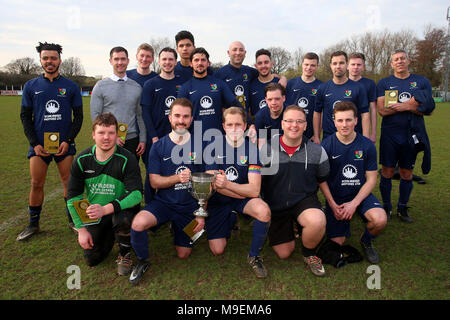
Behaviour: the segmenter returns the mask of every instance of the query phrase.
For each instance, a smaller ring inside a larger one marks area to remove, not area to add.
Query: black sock
[[[30,224],[35,226],[38,225],[40,219],[40,215],[42,208],[42,206],[29,206]]]
[[[307,248],[303,245],[302,248],[302,253],[304,257],[315,256],[316,254],[316,247],[312,248],[313,249]]]
[[[73,221],[69,210],[67,204],[68,199],[65,197],[64,196],[65,206],[66,212],[68,219],[69,223],[73,223]]]

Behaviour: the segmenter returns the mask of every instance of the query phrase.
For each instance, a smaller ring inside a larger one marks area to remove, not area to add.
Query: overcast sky
[[[389,1],[385,0],[347,1],[302,0],[196,1],[144,1],[140,0],[126,1],[49,0],[45,1],[9,0],[0,0],[0,68],[15,59],[28,56],[39,60],[35,48],[39,41],[56,42],[63,46],[62,58],[79,57],[88,75],[110,75],[111,69],[108,59],[109,50],[114,46],[121,45],[128,49],[130,56],[130,68],[136,65],[135,52],[138,45],[153,38],[169,37],[171,41],[179,30],[189,30],[194,34],[197,47],[202,46],[208,50],[212,62],[228,63],[227,48],[232,41],[241,40],[247,48],[246,64],[254,64],[254,52],[262,47],[280,46],[292,52],[299,47],[306,51],[320,52],[327,47],[352,36],[367,31],[380,31],[386,28],[391,31],[406,29],[413,30],[418,37],[422,37],[424,28],[427,24],[447,28],[446,12],[450,2],[446,0],[427,0]],[[394,7],[393,3],[403,3]]]

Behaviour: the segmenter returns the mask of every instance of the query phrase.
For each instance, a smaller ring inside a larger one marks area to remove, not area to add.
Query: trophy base
[[[209,216],[208,212],[201,207],[200,208],[196,210],[193,214],[193,215],[197,217],[201,217],[205,218]]]

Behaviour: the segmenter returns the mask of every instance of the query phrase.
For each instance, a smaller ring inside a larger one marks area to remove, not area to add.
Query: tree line
[[[407,29],[395,32],[386,30],[362,33],[338,42],[317,53],[321,59],[316,75],[318,79],[325,81],[333,77],[329,66],[330,56],[334,51],[341,50],[348,53],[355,52],[365,53],[366,61],[366,69],[365,76],[372,79],[376,82],[382,78],[389,76],[392,72],[390,65],[390,55],[397,49],[403,49],[408,52],[411,60],[410,71],[424,76],[429,79],[433,87],[440,87],[445,70],[446,52],[448,41],[445,28],[440,28],[429,25],[424,28],[423,38],[417,38],[413,31]],[[27,57],[13,60],[3,68],[7,71],[0,72],[0,88],[13,85],[19,87],[28,80],[41,73],[41,67],[34,59]],[[273,73],[285,75],[288,79],[300,76],[302,57],[306,52],[301,46],[292,52],[278,46],[266,48],[271,52],[274,64]],[[61,74],[76,82],[81,87],[93,87],[98,79],[85,76],[84,68],[79,58],[71,57],[63,60],[60,67]],[[150,39],[149,43],[154,47],[156,58],[151,67],[154,71],[159,72],[159,66],[157,60],[157,55],[164,46],[175,47],[175,43],[166,37]],[[225,64],[212,61],[211,67],[216,70]]]

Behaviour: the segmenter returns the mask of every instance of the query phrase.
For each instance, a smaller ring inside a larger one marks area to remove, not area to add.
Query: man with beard
[[[323,127],[323,139],[337,131],[333,121],[333,110],[335,105],[341,101],[351,101],[358,107],[358,122],[355,131],[369,138],[370,123],[369,106],[366,90],[364,86],[358,82],[349,79],[347,75],[347,70],[348,58],[346,53],[342,51],[337,51],[331,54],[330,63],[330,67],[333,74],[333,78],[319,86],[317,94],[313,118],[314,135],[312,140],[316,143],[320,143],[320,132]]]
[[[158,190],[153,200],[140,211],[133,220],[131,230],[131,243],[138,259],[138,263],[130,276],[130,282],[135,285],[140,281],[150,264],[149,257],[149,250],[147,229],[157,227],[171,220],[174,233],[174,242],[177,256],[182,259],[186,259],[191,255],[193,242],[183,230],[194,218],[198,223],[193,232],[197,233],[203,229],[205,222],[203,217],[196,217],[192,214],[198,207],[197,202],[188,191],[191,172],[205,172],[202,162],[202,149],[196,150],[193,137],[188,130],[193,120],[192,112],[193,106],[189,99],[179,98],[172,103],[169,115],[172,131],[167,135],[157,141],[152,147],[150,152],[148,170],[152,187]]]
[[[253,80],[250,84],[250,91],[249,98],[250,112],[252,117],[256,117],[255,116],[259,110],[267,106],[265,98],[265,89],[268,84],[273,83],[277,83],[281,79],[270,72],[273,66],[273,62],[271,59],[271,52],[265,49],[260,49],[255,53],[256,60],[255,67],[258,71],[258,77]]]
[[[228,87],[225,82],[213,76],[207,74],[207,69],[210,65],[208,52],[203,48],[199,47],[192,51],[190,60],[193,71],[193,76],[190,80],[183,84],[178,94],[179,98],[186,98],[193,103],[193,121],[201,121],[202,129],[202,133],[209,129],[214,128],[220,130],[222,129],[222,114],[223,110],[231,106],[236,106],[241,107],[241,105]]]
[[[119,275],[128,275],[131,271],[131,261],[130,226],[134,216],[139,210],[142,197],[142,183],[139,167],[136,158],[127,150],[115,144],[118,133],[118,124],[116,118],[110,113],[100,115],[93,120],[92,135],[95,145],[86,149],[79,154],[72,165],[68,190],[68,206],[78,232],[78,243],[84,250],[84,256],[88,266],[95,266],[105,259],[110,253],[116,238],[119,248],[119,255],[117,261]],[[77,205],[77,201],[83,200],[85,191],[88,202],[86,212],[88,218],[93,220],[88,222],[80,216],[78,210],[82,205]]]
[[[79,87],[73,82],[60,75],[59,70],[62,48],[59,44],[45,42],[38,45],[36,49],[40,56],[40,61],[45,74],[26,82],[23,91],[20,115],[26,136],[30,145],[27,157],[30,161],[31,188],[29,196],[29,225],[18,235],[17,240],[22,242],[40,231],[39,225],[40,215],[44,198],[44,186],[49,163],[54,159],[57,165],[60,178],[64,188],[64,198],[67,202],[67,185],[69,177],[71,164],[76,153],[74,140],[81,128],[83,118],[82,101]],[[45,141],[51,139],[58,144],[54,150],[45,150]],[[73,230],[73,223],[68,210],[66,206],[66,211],[69,221],[69,225]]]

